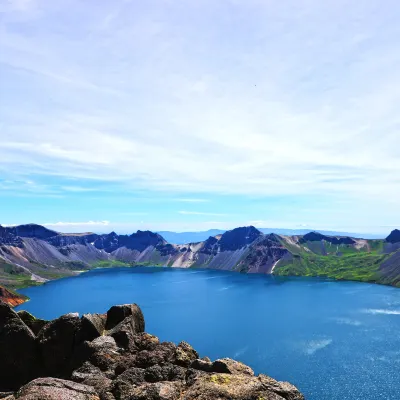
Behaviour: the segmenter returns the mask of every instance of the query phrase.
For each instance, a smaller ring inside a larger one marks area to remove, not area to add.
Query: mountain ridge
[[[13,289],[35,284],[40,284],[50,280],[72,275],[97,267],[144,265],[154,265],[184,268],[196,267],[234,271],[245,273],[310,276],[324,276],[337,279],[350,279],[388,284],[400,286],[400,242],[399,231],[395,230],[385,239],[363,239],[346,236],[330,236],[317,232],[309,232],[304,235],[285,236],[273,233],[265,234],[253,226],[235,228],[202,241],[183,244],[170,244],[158,233],[140,230],[129,235],[119,235],[114,232],[106,234],[87,233],[69,234],[60,233],[35,224],[28,224],[14,227],[4,227],[0,225],[0,284],[7,288]]]

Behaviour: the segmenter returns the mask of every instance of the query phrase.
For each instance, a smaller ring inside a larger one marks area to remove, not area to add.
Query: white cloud
[[[0,71],[6,84],[0,102],[0,174],[63,176],[79,179],[92,179],[104,183],[116,181],[127,188],[164,191],[183,197],[187,192],[199,193],[199,199],[176,198],[183,202],[202,202],[202,193],[266,196],[325,195],[350,201],[354,210],[363,202],[388,214],[399,213],[396,201],[400,194],[400,157],[398,104],[400,100],[399,35],[397,26],[389,17],[400,10],[397,4],[382,4],[376,0],[347,3],[334,1],[240,2],[235,1],[211,2],[108,2],[91,7],[85,2],[71,0],[67,6],[62,2],[34,1],[10,1],[14,8],[26,8],[25,18],[30,18],[30,30],[14,25],[14,11],[5,10],[0,38]],[[34,12],[30,8],[40,9],[40,17]]]
[[[188,211],[182,210],[184,211],[180,211],[177,213],[184,215],[193,215],[210,216],[227,216],[227,214],[219,213],[202,212],[196,211]]]
[[[110,225],[110,221],[87,221],[85,222],[64,222],[46,223],[42,224],[45,226],[52,227],[62,227],[81,226],[106,226]]]

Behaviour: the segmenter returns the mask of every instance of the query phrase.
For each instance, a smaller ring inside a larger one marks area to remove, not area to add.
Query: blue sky
[[[378,233],[385,233],[400,225],[400,111],[400,27],[398,20],[400,5],[397,1],[289,0],[282,2],[263,0],[198,0],[116,1],[95,0],[4,0],[0,2],[0,221],[1,225],[37,222],[61,231],[74,231],[199,230],[252,224],[261,227],[326,229]]]

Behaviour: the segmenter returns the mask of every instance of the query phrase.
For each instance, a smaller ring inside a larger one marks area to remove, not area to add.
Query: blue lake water
[[[377,285],[349,282],[337,282],[311,278],[275,278],[270,276],[252,275],[206,270],[188,270],[164,268],[119,268],[95,270],[77,277],[58,280],[41,286],[20,290],[32,300],[18,308],[27,310],[39,317],[51,319],[68,312],[104,312],[113,304],[138,303],[144,312],[147,332],[157,335],[161,340],[177,342],[185,340],[192,344],[202,356],[206,355],[213,359],[224,357],[235,358],[249,365],[258,373],[265,373],[279,380],[287,380],[295,384],[306,396],[307,400],[398,400],[400,391],[400,289]]]

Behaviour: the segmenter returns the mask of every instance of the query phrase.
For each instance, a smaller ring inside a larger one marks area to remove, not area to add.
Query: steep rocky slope
[[[281,260],[273,272],[280,275],[319,276],[349,280],[355,280],[400,286],[400,241],[396,242],[397,234],[394,230],[385,240],[368,240],[357,238],[326,236],[316,232],[312,232],[303,236],[284,237],[286,247],[294,257],[289,259]]]
[[[279,382],[265,375],[255,375],[251,368],[237,361],[228,358],[212,361],[206,357],[202,358],[187,342],[176,344],[168,342],[160,343],[158,338],[144,332],[145,324],[142,312],[136,304],[115,306],[105,314],[86,314],[81,317],[77,314],[71,313],[52,321],[38,320],[25,311],[16,312],[0,301],[0,388],[0,398],[11,400],[189,400],[214,400],[218,399],[245,400],[303,400],[304,396],[289,382]]]
[[[133,265],[157,265],[186,268],[192,267],[218,269],[250,273],[289,275],[324,276],[340,279],[350,279],[400,285],[400,248],[399,231],[395,230],[384,240],[370,240],[341,236],[329,236],[316,232],[311,232],[301,236],[286,236],[262,233],[254,227],[240,227],[200,242],[181,245],[169,244],[159,234],[148,231],[138,231],[130,235],[119,235],[114,232],[101,235],[92,233],[72,234],[65,234],[52,231],[38,225],[30,224],[16,227],[0,227],[0,283],[11,288],[17,288],[75,274],[94,267]]]
[[[18,294],[5,288],[5,287],[0,286],[0,300],[13,307],[17,306],[25,302],[25,297]]]

